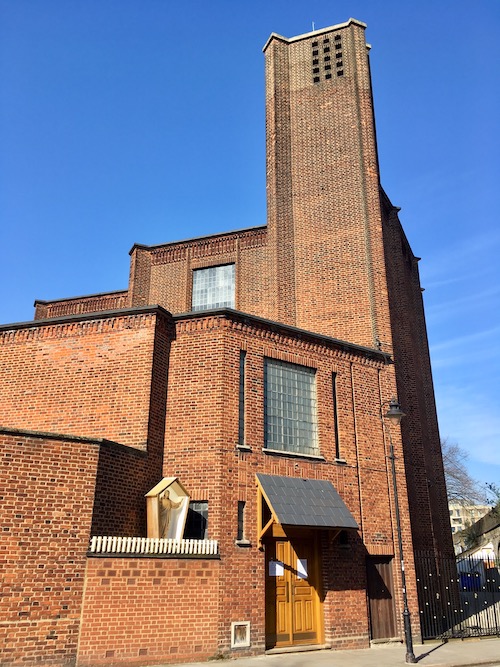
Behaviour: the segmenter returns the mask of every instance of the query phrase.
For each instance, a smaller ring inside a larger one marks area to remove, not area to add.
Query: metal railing
[[[500,635],[500,563],[493,558],[480,558],[468,556],[451,559],[437,558],[431,555],[416,555],[415,562],[419,600],[421,629],[423,639],[455,637],[461,638]]]

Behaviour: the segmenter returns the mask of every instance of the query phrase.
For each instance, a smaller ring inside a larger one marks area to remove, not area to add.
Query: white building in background
[[[455,531],[453,538],[454,548],[456,556],[461,558],[468,556],[478,559],[483,560],[488,567],[498,567],[500,564],[500,507],[494,507],[488,511],[488,513],[466,528],[463,532]]]
[[[452,533],[456,533],[462,530],[468,526],[475,523],[484,516],[491,510],[491,506],[485,505],[464,505],[457,503],[449,503],[449,511]]]

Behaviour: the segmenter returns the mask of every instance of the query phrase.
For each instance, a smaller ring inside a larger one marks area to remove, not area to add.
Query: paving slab
[[[279,653],[240,658],[174,665],[170,664],[164,667],[205,667],[228,664],[234,667],[405,667],[405,647],[401,644],[380,644],[368,649],[339,651],[325,650]],[[426,667],[478,667],[483,666],[500,667],[500,638],[452,640],[445,642],[428,642],[413,647],[417,664]]]

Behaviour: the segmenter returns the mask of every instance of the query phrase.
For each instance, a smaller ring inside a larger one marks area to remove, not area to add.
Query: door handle
[[[289,603],[289,585],[290,585],[288,581],[286,583],[286,603]]]

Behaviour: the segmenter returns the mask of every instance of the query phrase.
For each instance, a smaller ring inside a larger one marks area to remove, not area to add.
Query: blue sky
[[[288,0],[185,0],[181,3],[165,0],[0,0],[0,292],[0,323],[31,320],[33,299],[50,299],[127,288],[129,250],[134,242],[152,244],[266,223],[263,45],[272,31],[289,37],[357,17],[368,24],[382,184],[395,205],[402,206],[401,219],[421,269],[441,434],[468,451],[471,474],[480,480],[500,483],[500,364],[499,177],[500,59],[498,53],[500,6],[499,0],[342,1]]]

